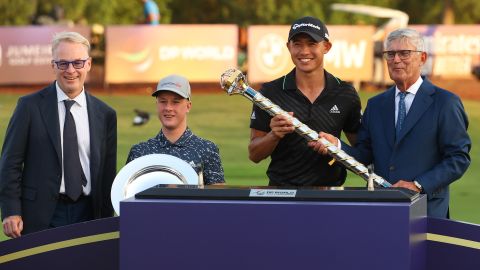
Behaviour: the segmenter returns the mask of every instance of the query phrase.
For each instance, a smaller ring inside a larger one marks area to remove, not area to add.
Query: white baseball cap
[[[160,91],[170,91],[175,93],[185,98],[190,100],[191,94],[191,89],[190,85],[188,81],[185,77],[178,75],[173,74],[163,78],[159,82],[156,89],[152,94],[152,96],[156,97]]]

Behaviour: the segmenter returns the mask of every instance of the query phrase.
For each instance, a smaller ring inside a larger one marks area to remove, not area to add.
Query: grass
[[[268,160],[255,164],[248,160],[248,154],[247,147],[250,134],[249,119],[252,103],[243,97],[237,96],[228,97],[219,90],[218,94],[194,94],[192,111],[188,115],[189,126],[197,135],[213,141],[219,146],[227,183],[231,185],[267,185],[267,178],[265,174],[268,164]],[[125,163],[130,147],[137,142],[143,141],[157,134],[160,128],[160,124],[156,117],[154,99],[147,95],[96,95],[101,99],[108,103],[117,111],[118,121],[118,169],[122,168]],[[473,147],[471,151],[472,164],[467,172],[462,178],[451,185],[451,214],[453,219],[480,224],[480,212],[478,208],[480,201],[480,183],[478,179],[480,172],[479,150],[476,146],[480,141],[480,102],[465,100],[464,104],[470,121],[469,133],[471,137]],[[7,125],[20,94],[0,93],[0,140],[2,144]],[[131,126],[134,115],[134,107],[151,112],[151,120],[143,126]],[[364,186],[364,181],[356,175],[350,174],[347,179],[346,186]],[[360,92],[362,104],[366,105],[366,100],[376,93]]]

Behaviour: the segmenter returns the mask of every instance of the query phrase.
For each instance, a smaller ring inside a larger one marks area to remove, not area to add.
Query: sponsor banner
[[[192,82],[218,82],[221,74],[227,69],[237,66],[238,39],[238,26],[234,25],[161,25],[157,26],[139,25],[135,26],[109,26],[106,30],[106,75],[105,79],[107,83],[122,83],[157,82],[160,78],[173,73],[181,74],[186,77]]]
[[[468,78],[472,76],[471,71],[473,66],[480,64],[480,25],[411,25],[410,27],[417,30],[425,36],[426,47],[429,58],[427,58],[427,63],[422,71],[424,75],[438,76],[446,78]]]
[[[371,81],[373,72],[373,44],[372,37],[375,30],[373,26],[336,26],[328,26],[330,37],[333,45],[331,49],[324,57],[324,64],[326,70],[343,80],[352,81]],[[286,44],[289,30],[289,26],[249,26],[248,31],[248,80],[252,83],[257,83],[269,81],[275,79],[288,73],[294,66],[290,57]]]
[[[47,26],[27,26],[25,27],[0,27],[0,84],[28,84],[47,83],[53,81],[55,78],[51,65],[52,56],[51,53],[51,41],[55,33],[66,31],[73,31],[78,32],[90,40],[90,29],[87,27]]]

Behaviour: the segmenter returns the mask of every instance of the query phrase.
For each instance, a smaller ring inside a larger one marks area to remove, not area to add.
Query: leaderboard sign
[[[324,55],[324,64],[326,70],[343,80],[354,81],[371,81],[373,74],[373,43],[372,39],[375,29],[373,26],[328,26],[330,38],[333,45],[330,51]],[[257,83],[269,81],[285,75],[294,67],[290,55],[286,46],[288,34],[290,26],[250,26],[248,29],[248,80],[252,83]]]
[[[181,74],[186,77],[192,82],[212,82],[219,81],[220,76],[227,68],[237,67],[238,39],[238,26],[234,25],[162,25],[156,26],[144,25],[136,26],[109,26],[106,30],[106,73],[105,82],[110,83],[128,83],[157,82],[160,78],[173,73]]]
[[[47,83],[53,81],[55,77],[51,67],[51,62],[52,58],[51,51],[51,42],[55,33],[66,31],[73,31],[78,32],[90,40],[90,31],[88,27],[36,26],[28,26],[26,27],[0,27],[0,84],[26,84]]]

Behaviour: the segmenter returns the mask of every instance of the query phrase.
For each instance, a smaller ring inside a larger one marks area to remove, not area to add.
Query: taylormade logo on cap
[[[308,35],[317,42],[319,42],[322,40],[329,40],[328,30],[323,22],[316,18],[308,16],[297,19],[293,22],[290,29],[289,33],[288,42],[296,35],[300,33],[304,33]]]
[[[304,23],[300,23],[302,24],[294,24],[292,27],[293,30],[295,30],[299,27],[311,27],[315,28],[319,30],[321,30],[321,27],[320,26],[309,23],[308,24]]]

